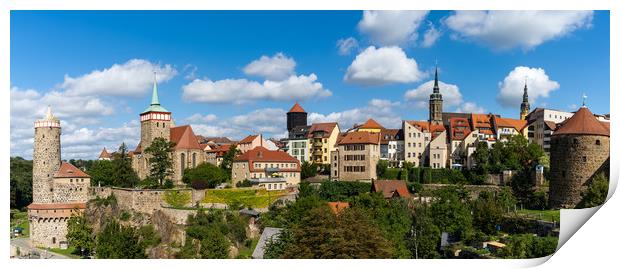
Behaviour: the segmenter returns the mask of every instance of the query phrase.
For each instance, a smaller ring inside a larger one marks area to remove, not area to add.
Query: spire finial
[[[586,107],[586,102],[587,96],[584,92],[582,95],[582,107]]]
[[[50,120],[54,118],[54,117],[51,111],[51,107],[49,104],[47,107],[45,118],[46,120]]]
[[[158,105],[160,104],[158,98],[157,82],[156,71],[154,71],[154,82],[153,87],[152,98],[151,105]]]
[[[435,66],[435,74],[434,83],[434,87],[433,89],[434,93],[439,93],[438,76],[438,68],[437,61],[436,59]]]

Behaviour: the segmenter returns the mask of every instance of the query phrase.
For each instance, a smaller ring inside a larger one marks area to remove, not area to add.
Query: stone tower
[[[443,125],[442,119],[442,115],[443,103],[442,96],[439,90],[438,77],[438,71],[436,66],[435,72],[435,76],[434,83],[433,92],[430,96],[429,105],[429,122],[432,124],[438,124]]]
[[[167,140],[170,140],[171,117],[171,113],[161,106],[158,97],[157,81],[155,79],[153,87],[151,104],[145,111],[140,114],[141,130],[141,139],[140,146],[143,151],[151,145],[152,141],[156,138],[163,138]]]
[[[529,113],[530,108],[528,94],[527,82],[526,81],[524,89],[522,102],[520,106],[520,120],[525,120],[527,116]]]
[[[304,109],[300,106],[298,102],[296,102],[292,108],[287,113],[287,129],[289,133],[293,130],[292,129],[298,126],[307,126],[307,114]]]
[[[610,133],[609,128],[597,120],[591,112],[584,105],[576,113],[556,130],[551,137],[550,184],[549,202],[552,208],[574,208],[581,200],[581,193],[586,190],[594,175],[600,172],[604,172],[609,176],[610,140]]]
[[[59,169],[61,165],[61,151],[60,140],[61,130],[60,121],[52,113],[49,106],[44,118],[35,121],[34,125],[35,129],[33,159],[33,184],[32,188],[33,194],[33,203],[42,204],[53,203],[53,184],[52,179],[54,175]]]

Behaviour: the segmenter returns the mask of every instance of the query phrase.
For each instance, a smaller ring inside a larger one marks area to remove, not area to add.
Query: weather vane
[[[583,92],[582,99],[582,107],[586,107],[585,101],[586,103],[587,95],[584,93]]]

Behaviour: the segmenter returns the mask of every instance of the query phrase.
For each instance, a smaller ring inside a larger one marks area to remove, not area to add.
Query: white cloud
[[[552,91],[559,89],[560,85],[558,82],[551,80],[542,68],[533,68],[522,66],[518,66],[513,69],[504,79],[503,81],[498,83],[499,89],[499,93],[497,96],[497,101],[502,105],[508,107],[519,107],[522,100],[524,85],[527,78],[529,102],[534,104],[538,98],[547,98]]]
[[[428,48],[434,45],[435,43],[439,38],[442,34],[440,30],[436,29],[432,22],[428,22],[428,29],[425,31],[421,45],[421,47]]]
[[[283,80],[295,74],[295,69],[296,63],[293,58],[286,57],[283,53],[278,53],[271,57],[269,57],[264,55],[245,66],[243,70],[246,75],[250,75],[262,77],[269,80],[277,80],[275,81]]]
[[[351,109],[338,112],[333,112],[328,114],[312,113],[308,115],[308,123],[333,122],[338,122],[342,131],[352,127],[355,124],[363,123],[370,118],[372,118],[387,128],[399,128],[401,125],[401,119],[397,111],[401,106],[400,102],[394,102],[382,99],[371,99],[365,107]]]
[[[412,102],[415,107],[421,109],[428,108],[428,101],[432,92],[434,85],[434,81],[430,80],[422,84],[416,88],[407,91],[404,96],[406,101]],[[439,81],[439,86],[443,99],[443,103],[444,109],[458,107],[463,101],[463,97],[459,90],[459,88],[457,85],[449,84]]]
[[[369,36],[370,41],[374,44],[382,46],[402,45],[410,42],[414,42],[418,37],[417,31],[422,21],[426,18],[428,11],[364,11],[362,20],[358,24],[358,28],[360,32]]]
[[[267,80],[261,83],[244,79],[228,79],[216,81],[197,79],[182,87],[184,100],[190,102],[221,103],[243,103],[251,101],[262,100],[289,101],[306,100],[312,98],[328,97],[332,95],[331,91],[325,89],[321,83],[317,82],[317,76],[314,74],[307,75],[291,76],[282,81],[275,81]]]
[[[496,50],[506,50],[519,47],[527,51],[549,40],[560,38],[578,29],[590,27],[593,15],[593,11],[457,11],[443,21],[454,33],[454,38],[474,41],[490,47]]]
[[[408,58],[404,51],[398,47],[387,47],[377,48],[370,46],[358,55],[348,68],[344,79],[348,82],[366,86],[377,86],[395,83],[405,83],[419,81],[425,74],[419,70],[417,62],[412,58]]]
[[[65,74],[64,82],[59,86],[65,90],[68,95],[96,95],[101,96],[105,95],[116,96],[128,96],[137,97],[146,94],[153,84],[153,72],[157,72],[157,78],[158,82],[165,82],[171,79],[177,74],[177,70],[168,64],[163,66],[159,64],[155,64],[143,59],[133,59],[121,64],[115,64],[108,68],[101,70],[95,70],[89,73],[75,78]]]
[[[219,120],[215,120],[209,123],[199,124],[192,124],[195,133],[207,136],[226,136],[235,139],[241,139],[248,135],[262,133],[266,138],[271,137],[279,137],[282,133],[286,133],[286,111],[278,108],[265,108],[252,111],[246,114],[239,115]]]
[[[351,37],[344,39],[339,39],[337,42],[338,51],[340,55],[348,55],[354,50],[359,48],[359,46],[358,42],[355,38]]]
[[[189,123],[205,123],[212,122],[216,120],[217,120],[217,116],[213,114],[201,115],[203,114],[197,113],[191,116],[186,118],[185,121]]]
[[[456,112],[461,113],[470,113],[481,114],[485,113],[486,110],[482,107],[472,102],[465,102],[458,108],[457,108]]]

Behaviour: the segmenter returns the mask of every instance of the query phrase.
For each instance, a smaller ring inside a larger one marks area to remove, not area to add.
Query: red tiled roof
[[[410,124],[419,130],[423,132],[430,132],[433,140],[436,136],[438,136],[441,132],[445,131],[445,126],[441,124],[431,124],[427,121],[406,121]]]
[[[551,121],[544,121],[544,123],[548,126],[550,130],[555,131],[557,127],[557,124],[555,122]]]
[[[133,152],[135,154],[140,154],[142,149],[141,148],[141,141],[140,141]]]
[[[410,194],[407,188],[406,182],[401,180],[375,180],[372,185],[371,192],[379,192],[383,193],[384,198],[403,197],[410,197]]]
[[[384,129],[384,127],[374,120],[375,119],[369,118],[365,123],[358,127],[358,128],[363,129]]]
[[[472,112],[472,117],[471,115],[472,121],[473,129],[484,128],[490,128],[491,126],[491,122],[490,115],[484,114],[473,114]]]
[[[297,164],[296,168],[286,169],[280,169],[281,172],[300,172],[301,170],[300,162],[294,157],[283,151],[272,151],[265,148],[261,146],[258,146],[253,149],[246,152],[234,158],[235,162],[244,161],[249,162],[249,168],[251,172],[255,171],[261,171],[264,169],[254,169],[253,162],[272,162],[293,163]]]
[[[511,127],[519,131],[520,131],[524,128],[528,121],[524,120],[505,118],[494,117],[497,127]]]
[[[450,137],[453,140],[462,140],[466,137],[471,133],[471,129],[467,118],[455,117],[451,117],[449,120],[451,134]]]
[[[71,164],[63,161],[59,169],[54,176],[56,178],[89,178],[90,176],[82,171]]]
[[[63,203],[43,204],[33,204],[35,203],[28,205],[27,209],[36,210],[43,210],[64,209],[85,209],[87,204],[83,203]]]
[[[193,132],[192,128],[188,125],[181,126],[170,128],[170,141],[175,143],[175,149],[202,149],[195,134]]]
[[[338,124],[334,122],[330,122],[328,123],[316,123],[312,124],[308,132],[308,138],[313,138],[314,134],[313,133],[318,131],[322,131],[325,132],[325,136],[327,137],[331,136],[331,134],[334,129],[337,125]]]
[[[293,107],[289,110],[289,112],[298,113],[304,113],[305,111],[300,105],[298,102],[296,102]]]
[[[210,150],[206,150],[206,153],[215,153],[217,157],[218,156],[222,156],[227,152],[230,150],[231,144],[225,144]]]
[[[333,212],[333,213],[338,214],[344,210],[344,209],[349,208],[349,203],[347,202],[328,202],[328,205]]]
[[[585,107],[581,107],[575,114],[561,125],[551,136],[562,135],[591,135],[610,136],[610,131],[601,122],[596,119],[589,109]]]
[[[111,156],[108,152],[105,147],[104,147],[102,151],[99,156],[99,158],[111,158]]]
[[[253,143],[251,142],[258,137],[258,135],[250,135],[240,141],[239,144]]]
[[[383,129],[381,132],[381,144],[388,144],[390,140],[391,141],[399,140],[403,140],[404,138],[402,129]]]
[[[379,133],[375,133],[359,131],[357,132],[346,133],[338,142],[338,145],[355,144],[379,144],[380,142],[381,134]]]

